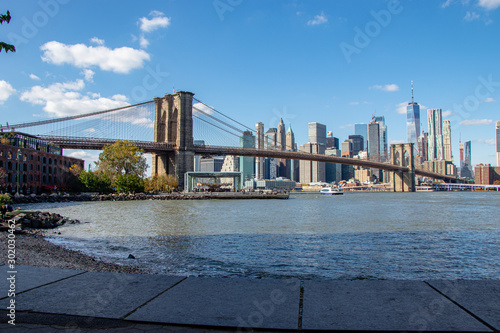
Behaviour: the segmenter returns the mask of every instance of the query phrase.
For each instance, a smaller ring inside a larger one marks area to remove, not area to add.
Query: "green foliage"
[[[139,178],[139,176],[135,174],[126,174],[117,176],[114,182],[114,186],[116,191],[121,193],[144,192],[144,183],[143,179]]]
[[[14,45],[9,44],[2,42],[0,42],[0,52],[3,50],[1,49],[5,49],[5,52],[8,53],[8,51],[15,52],[16,50]],[[11,18],[9,10],[8,12],[7,10],[6,14],[0,14],[0,24],[3,24],[3,22],[7,22],[7,24],[10,23]]]
[[[12,200],[10,194],[6,193],[4,194],[0,194],[0,205],[9,204],[13,201]]]
[[[141,180],[144,176],[148,166],[146,160],[143,156],[144,152],[132,143],[131,142],[118,140],[116,143],[106,146],[103,151],[99,156],[99,160],[96,163],[98,170],[107,176],[113,183],[117,177],[121,175],[137,175]]]
[[[78,178],[83,187],[83,191],[93,192],[97,192],[102,193],[111,192],[111,180],[105,174],[95,171],[88,171],[82,170],[78,177]]]

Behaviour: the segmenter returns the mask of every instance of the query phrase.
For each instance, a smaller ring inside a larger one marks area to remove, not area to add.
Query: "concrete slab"
[[[468,331],[491,332],[488,328],[424,283],[417,281],[393,281],[387,280],[379,281],[366,280],[362,281],[304,281],[302,329],[395,331]]]
[[[158,275],[150,275],[115,273],[88,272],[49,285],[37,288],[16,296],[16,310],[23,311],[28,311],[109,318],[120,318],[132,311],[178,282],[184,278]],[[5,299],[0,302],[2,307],[7,304]]]
[[[1,293],[0,298],[4,298],[7,297],[7,291],[9,288],[9,282],[6,278],[12,275],[15,275],[15,284],[16,294],[37,287],[75,275],[85,272],[81,270],[57,269],[44,267],[26,266],[16,266],[14,270],[18,273],[7,273],[12,270],[6,265],[0,267],[1,276],[0,283]]]
[[[189,278],[155,299],[126,318],[127,319],[154,322],[166,322],[176,324],[208,325],[222,327],[237,327],[293,329],[297,329],[300,297],[300,281],[295,279],[278,280],[231,278]]]
[[[459,280],[455,281],[442,280],[438,281],[428,281],[429,284],[451,299],[456,302],[491,326],[500,332],[500,280]]]

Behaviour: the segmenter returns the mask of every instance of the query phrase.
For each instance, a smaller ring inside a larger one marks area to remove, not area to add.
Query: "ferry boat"
[[[324,187],[320,190],[320,194],[325,195],[343,195],[343,191],[339,189],[334,189],[331,187]]]

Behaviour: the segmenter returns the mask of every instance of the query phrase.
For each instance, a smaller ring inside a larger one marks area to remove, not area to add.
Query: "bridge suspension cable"
[[[58,118],[50,119],[41,121],[22,123],[10,125],[7,126],[7,129],[16,129],[44,125],[59,122],[67,121],[77,119],[94,116],[121,110],[133,107],[144,105],[154,101],[148,101],[146,102],[140,103],[132,105],[129,105],[117,108],[100,111],[83,114],[77,115]]]

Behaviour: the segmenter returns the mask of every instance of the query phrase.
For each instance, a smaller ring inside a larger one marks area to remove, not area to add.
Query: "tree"
[[[78,176],[79,180],[83,186],[84,190],[90,192],[97,192],[102,193],[111,191],[111,180],[104,174],[97,171],[87,171],[83,170]]]
[[[115,144],[105,146],[103,152],[99,155],[99,159],[96,163],[97,169],[109,178],[113,183],[119,175],[137,175],[139,179],[143,179],[148,166],[146,160],[143,156],[144,152],[131,142],[118,140]]]
[[[8,53],[8,51],[15,52],[16,50],[14,45],[9,44],[2,42],[0,42],[0,52],[3,50],[1,49],[5,49],[5,52]],[[9,10],[8,12],[7,10],[6,14],[0,14],[0,24],[3,24],[3,22],[7,22],[7,24],[10,23],[11,18]]]
[[[173,189],[178,187],[178,182],[173,175],[163,175],[159,176],[155,174],[154,176],[147,178],[144,183],[144,187],[146,192],[172,192]]]
[[[144,192],[144,180],[140,178],[135,174],[125,174],[117,176],[114,182],[114,186],[116,191],[121,193],[126,192]]]

